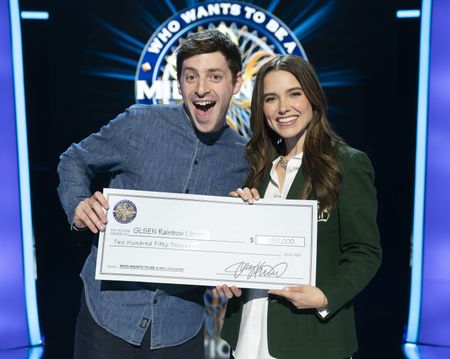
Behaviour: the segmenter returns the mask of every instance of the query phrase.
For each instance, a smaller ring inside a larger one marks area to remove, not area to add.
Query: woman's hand
[[[269,290],[270,294],[276,295],[284,297],[290,301],[297,309],[319,308],[323,308],[328,305],[328,301],[324,293],[318,288],[313,286],[307,285],[288,287],[282,290]]]
[[[236,297],[240,297],[242,293],[240,289],[235,286],[228,287],[230,286],[226,285],[217,285],[212,291],[213,295],[217,297],[219,296],[224,297],[228,297],[226,298],[230,299],[234,296]]]
[[[255,188],[250,189],[247,187],[243,188],[245,189],[239,188],[234,191],[232,191],[228,194],[232,197],[238,198],[238,197],[242,198],[242,200],[251,204],[260,199],[259,191]]]

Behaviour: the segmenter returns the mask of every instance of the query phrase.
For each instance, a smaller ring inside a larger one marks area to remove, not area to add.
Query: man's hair
[[[238,74],[242,69],[242,63],[241,54],[238,46],[231,41],[227,36],[216,29],[210,29],[190,34],[183,42],[182,42],[177,51],[177,76],[180,80],[183,62],[187,59],[196,55],[216,52],[218,51],[223,54],[227,62],[229,68],[232,74],[233,82],[234,84]]]

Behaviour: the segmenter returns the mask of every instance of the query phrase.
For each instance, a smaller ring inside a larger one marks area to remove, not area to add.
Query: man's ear
[[[181,96],[182,95],[181,90],[181,86],[179,80],[177,80],[177,84],[178,92]]]
[[[236,75],[236,79],[235,83],[233,87],[233,95],[238,94],[240,90],[242,85],[243,79],[242,75],[242,71],[239,71]]]

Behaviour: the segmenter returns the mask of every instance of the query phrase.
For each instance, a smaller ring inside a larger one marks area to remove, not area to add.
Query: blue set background
[[[356,299],[360,349],[355,358],[402,358],[401,347],[404,328],[407,322],[410,278],[409,256],[412,223],[418,62],[420,19],[397,19],[395,15],[398,9],[420,9],[422,1],[369,1],[345,0],[333,3],[333,10],[325,22],[304,39],[299,38],[311,62],[319,72],[330,68],[350,71],[354,80],[352,86],[326,87],[334,129],[351,145],[368,153],[375,167],[379,202],[379,222],[384,253],[383,265],[373,282]],[[82,284],[78,274],[89,251],[92,238],[88,233],[74,233],[70,231],[56,194],[58,157],[72,142],[76,142],[95,131],[134,102],[134,82],[87,75],[92,67],[111,64],[93,54],[93,50],[121,52],[112,40],[113,35],[98,23],[100,18],[145,43],[155,29],[143,27],[137,15],[141,6],[162,22],[172,15],[163,2],[145,0],[111,1],[42,1],[24,0],[20,2],[21,10],[46,10],[51,14],[48,21],[22,21],[22,29],[33,218],[38,271],[37,290],[41,328],[46,340],[45,358],[71,358],[73,332]],[[292,19],[309,4],[318,9],[331,1],[301,1],[294,3],[281,0],[272,13],[288,25]],[[192,2],[172,1],[177,11],[187,8]],[[99,190],[108,178],[100,178],[93,186]],[[266,8],[271,1],[254,1],[254,5]]]

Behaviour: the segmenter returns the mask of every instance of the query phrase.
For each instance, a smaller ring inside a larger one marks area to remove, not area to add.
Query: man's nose
[[[197,83],[196,94],[200,97],[202,97],[209,92],[209,88],[207,80],[207,78],[199,78],[198,82]]]

